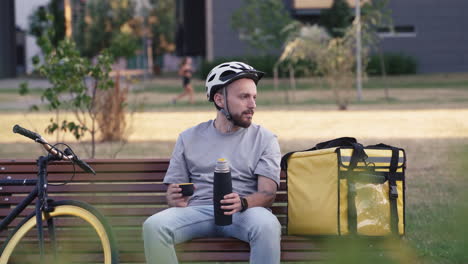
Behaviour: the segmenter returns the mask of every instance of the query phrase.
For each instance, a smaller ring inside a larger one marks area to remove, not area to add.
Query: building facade
[[[16,38],[15,15],[15,4],[14,0],[5,0],[0,2],[0,78],[11,78],[16,76],[16,67],[17,57]]]
[[[382,46],[385,51],[400,52],[415,57],[418,63],[418,70],[423,73],[442,72],[468,72],[468,1],[464,0],[447,0],[443,1],[433,0],[413,0],[409,1],[401,0],[390,0],[389,6],[392,11],[392,17],[396,28],[400,27],[402,30],[393,34],[384,35],[382,41]]]
[[[444,1],[436,0],[389,0],[389,6],[395,28],[395,32],[381,32],[381,46],[384,52],[400,53],[411,56],[417,60],[419,73],[452,72],[463,72],[468,71],[468,18],[468,0],[448,0]],[[203,56],[209,60],[214,58],[244,55],[254,53],[247,43],[241,40],[238,33],[231,28],[231,17],[234,11],[242,7],[243,0],[219,1],[205,0],[205,50]],[[333,0],[286,0],[285,4],[293,18],[310,23],[317,23],[321,11],[332,4]],[[355,0],[348,0],[349,6],[354,7]]]

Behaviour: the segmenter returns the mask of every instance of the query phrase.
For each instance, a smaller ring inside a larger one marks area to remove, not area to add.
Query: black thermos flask
[[[224,215],[225,210],[220,209],[222,204],[220,202],[226,194],[232,193],[232,182],[230,168],[227,160],[222,158],[217,160],[214,175],[213,196],[214,208],[215,224],[220,226],[224,226],[232,224],[232,215]]]

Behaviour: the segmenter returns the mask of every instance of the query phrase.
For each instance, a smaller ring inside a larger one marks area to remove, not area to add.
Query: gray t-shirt
[[[279,185],[280,175],[280,163],[281,155],[279,146],[276,136],[261,126],[252,123],[248,128],[242,128],[232,133],[223,134],[214,127],[214,121],[210,120],[182,132],[177,140],[164,181],[165,184],[174,183],[194,182],[196,188],[194,194],[189,201],[189,205],[211,205],[213,197],[213,177],[216,161],[220,158],[226,158],[231,166],[231,171],[233,191],[242,196],[248,195],[257,191],[258,174],[271,179]]]

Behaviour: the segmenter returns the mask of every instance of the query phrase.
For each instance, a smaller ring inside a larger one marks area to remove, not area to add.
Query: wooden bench
[[[66,185],[58,186],[49,186],[49,193],[54,200],[71,199],[87,202],[98,208],[106,217],[112,226],[118,242],[121,263],[145,263],[141,230],[143,221],[151,215],[167,208],[165,197],[166,186],[162,182],[163,178],[168,167],[168,159],[96,159],[86,161],[98,172],[95,176],[83,173],[79,168],[72,182]],[[181,262],[228,262],[249,261],[249,244],[236,239],[226,238],[204,238],[177,245],[178,257]],[[312,240],[301,237],[283,235],[281,245],[282,250],[281,255],[282,261],[292,262],[299,261],[318,261],[323,259],[325,254],[322,250],[321,239]],[[0,179],[36,179],[37,170],[35,160],[10,160],[0,159]],[[0,218],[5,217],[14,205],[22,200],[32,187],[1,186],[0,195]],[[281,180],[281,185],[274,204],[271,209],[278,218],[283,227],[283,234],[287,234],[287,184],[286,177],[282,173]],[[49,183],[59,183],[70,179],[73,169],[69,162],[59,162],[49,165]],[[82,261],[86,259],[93,259],[92,253],[85,252],[88,243],[74,236],[71,240],[76,249],[78,244],[83,244],[83,252],[78,258]],[[5,241],[6,231],[0,233],[0,241]],[[29,208],[27,212],[22,214],[23,217],[32,212],[33,208]],[[85,258],[84,254],[91,255]],[[12,224],[17,224],[19,220]]]

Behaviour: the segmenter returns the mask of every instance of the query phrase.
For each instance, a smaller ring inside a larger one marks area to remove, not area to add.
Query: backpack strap
[[[362,155],[363,150],[362,145],[358,143],[356,139],[352,137],[340,137],[342,138],[338,138],[331,140],[327,141],[316,144],[317,145],[313,147],[305,150],[299,151],[293,151],[286,154],[282,157],[280,165],[282,170],[287,171],[288,165],[287,163],[290,156],[296,152],[301,152],[310,151],[329,148],[337,147],[350,146],[354,148],[354,144],[358,144],[361,145],[361,147],[362,151],[358,152]],[[355,161],[355,165],[357,165],[357,161]],[[359,146],[356,147],[359,149]]]
[[[355,138],[351,137],[342,137],[319,143],[312,149],[310,150],[323,149],[335,147],[350,146],[352,146],[352,144],[357,143],[357,140]]]
[[[346,178],[348,190],[348,197],[347,201],[348,207],[348,229],[351,234],[357,234],[357,216],[356,201],[355,203],[357,193],[355,184],[357,179],[353,177],[354,171],[355,167],[356,168],[359,161],[365,161],[368,157],[364,150],[364,148],[362,144],[355,142],[351,143],[351,145],[353,148],[353,153],[351,157],[347,172],[347,176]]]
[[[399,153],[399,149],[392,146],[392,156],[390,165],[389,182],[389,197],[390,205],[391,229],[393,234],[398,234],[398,223],[399,221],[397,204],[398,198],[398,192],[396,180],[396,172],[398,167]]]
[[[296,152],[298,151],[293,151],[291,152],[290,152],[284,155],[283,156],[281,159],[280,165],[281,169],[287,172],[288,166],[288,161],[291,155],[295,153]]]
[[[390,213],[390,225],[392,234],[396,235],[399,233],[398,226],[399,219],[398,212],[398,208],[397,203],[399,194],[398,193],[397,182],[396,184],[397,177],[396,172],[398,168],[399,154],[400,149],[383,143],[379,143],[381,144],[366,146],[369,147],[373,147],[388,148],[392,150],[392,155],[390,163],[389,174],[388,173],[389,189]]]

